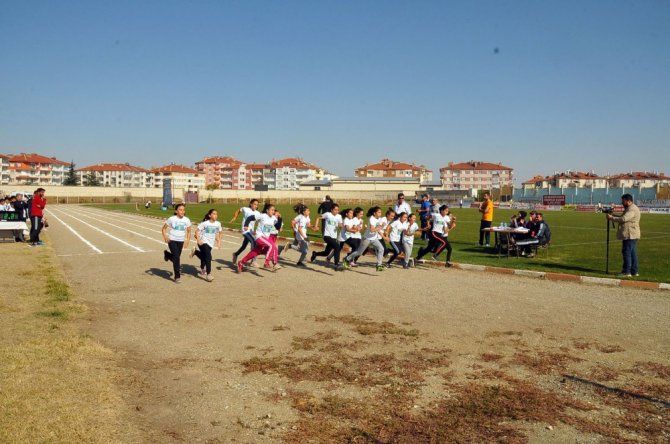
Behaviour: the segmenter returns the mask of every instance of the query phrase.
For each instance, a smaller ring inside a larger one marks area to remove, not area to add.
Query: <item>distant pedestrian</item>
[[[162,229],[162,233],[164,240],[168,245],[169,251],[164,250],[164,261],[173,261],[174,283],[180,283],[180,258],[183,248],[188,248],[191,234],[191,221],[185,215],[185,205],[181,203],[175,206],[175,214],[167,219]]]

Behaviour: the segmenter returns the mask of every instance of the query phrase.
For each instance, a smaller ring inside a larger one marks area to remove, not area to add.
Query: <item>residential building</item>
[[[9,169],[10,161],[9,163],[10,156],[6,155],[0,154],[0,185],[6,185],[10,183],[10,167]]]
[[[322,170],[320,167],[306,162],[301,158],[284,158],[286,159],[274,160],[270,163],[270,170],[264,170],[264,183],[267,184],[269,189],[286,190],[290,190],[299,189],[300,183],[307,181],[316,180],[318,171]]]
[[[618,174],[610,176],[608,178],[609,187],[618,188],[630,188],[634,187],[641,188],[649,188],[661,186],[667,186],[670,182],[670,178],[661,172],[631,172]]]
[[[196,170],[204,176],[205,186],[215,185],[220,189],[249,189],[253,188],[251,179],[251,175],[245,163],[230,156],[216,156],[212,157],[207,157],[196,163]]]
[[[529,189],[562,188],[605,188],[609,185],[606,177],[602,177],[593,172],[584,172],[568,170],[564,172],[556,172],[552,175],[543,177],[537,176],[523,183],[523,189]]]
[[[427,169],[425,166],[412,164],[386,159],[382,159],[379,163],[367,164],[361,167],[355,168],[355,177],[376,177],[374,178],[387,177],[406,178],[415,177],[420,179],[420,181],[427,182],[432,180],[432,171]]]
[[[181,165],[172,164],[153,168],[149,171],[153,174],[153,187],[158,188],[162,188],[164,179],[171,179],[173,189],[181,189],[185,192],[196,192],[205,187],[205,178],[197,170]]]
[[[79,169],[75,172],[78,176],[80,185],[85,185],[85,179],[89,174],[93,174],[97,179],[101,186],[112,187],[151,187],[153,184],[153,174],[147,169],[131,165],[127,163],[100,163]]]
[[[445,190],[466,190],[470,189],[483,190],[499,189],[513,186],[513,169],[498,163],[472,161],[457,163],[449,162],[447,166],[440,168],[440,176]]]
[[[10,183],[33,185],[62,185],[69,163],[59,160],[54,157],[48,157],[33,153],[23,153],[9,156]]]

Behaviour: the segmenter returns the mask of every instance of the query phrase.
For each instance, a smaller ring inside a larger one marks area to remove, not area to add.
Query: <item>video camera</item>
[[[614,211],[614,207],[608,206],[610,207],[603,207],[601,210],[602,213],[607,214],[612,214]]]

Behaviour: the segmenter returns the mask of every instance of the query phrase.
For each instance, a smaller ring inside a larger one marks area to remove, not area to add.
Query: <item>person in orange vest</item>
[[[493,204],[489,193],[484,193],[484,200],[480,206],[479,211],[482,215],[480,226],[479,246],[490,246],[490,231],[481,231],[486,228],[491,228],[493,219]],[[485,239],[485,245],[483,244]]]

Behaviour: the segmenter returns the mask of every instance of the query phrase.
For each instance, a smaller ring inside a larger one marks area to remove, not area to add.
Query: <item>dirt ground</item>
[[[182,255],[182,284],[170,281],[171,264],[162,261],[161,221],[75,206],[53,206],[48,213],[51,225],[48,234],[69,282],[80,301],[89,307],[81,328],[118,354],[119,380],[128,408],[147,442],[538,442],[670,441],[670,297],[666,292],[594,286],[457,270],[394,268],[379,274],[370,265],[339,273],[316,262],[301,270],[294,267],[298,253],[291,251],[282,259],[285,268],[274,273],[263,270],[234,274],[230,260],[240,236],[227,232],[223,249],[215,251],[214,281],[209,283],[196,276],[196,259]]]

